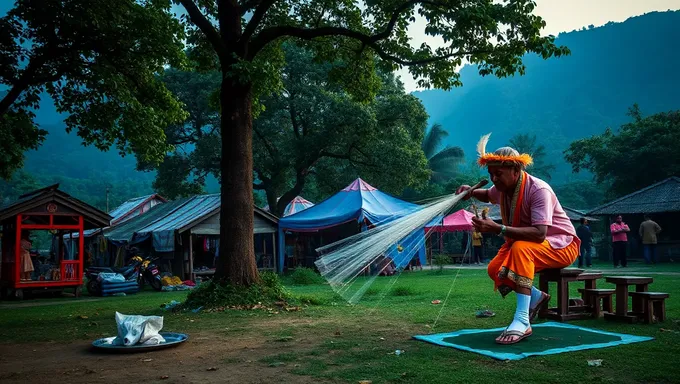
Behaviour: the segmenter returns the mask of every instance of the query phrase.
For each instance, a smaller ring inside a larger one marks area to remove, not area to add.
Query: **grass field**
[[[274,369],[293,377],[334,382],[356,382],[369,379],[374,383],[392,382],[405,383],[497,382],[624,383],[677,382],[680,377],[680,365],[673,364],[680,354],[680,308],[678,304],[680,269],[675,264],[650,267],[637,265],[604,273],[648,273],[656,279],[649,289],[671,293],[667,304],[667,322],[648,326],[643,324],[628,325],[597,320],[577,321],[572,324],[611,331],[653,337],[654,341],[608,348],[528,358],[515,362],[501,362],[476,354],[440,347],[411,339],[413,335],[473,328],[493,328],[507,325],[512,317],[515,301],[512,295],[504,300],[494,291],[484,269],[407,272],[396,278],[380,278],[357,306],[349,306],[325,285],[287,286],[293,294],[312,304],[299,311],[261,310],[174,314],[161,311],[160,305],[171,300],[182,300],[185,293],[166,293],[146,292],[125,297],[103,298],[95,301],[59,299],[46,299],[19,304],[6,302],[0,303],[0,347],[32,342],[90,342],[97,337],[115,335],[114,311],[130,314],[157,314],[165,316],[165,330],[213,336],[222,340],[239,340],[262,348],[257,361],[247,361],[254,378],[264,369]],[[219,362],[226,370],[243,368],[245,357],[232,353]],[[481,309],[489,309],[497,313],[493,318],[477,319],[474,312]],[[588,367],[588,359],[603,359],[602,367]],[[614,287],[602,281],[598,287]],[[581,285],[573,285],[573,297]],[[432,305],[434,299],[442,300],[442,304]],[[405,351],[400,355],[393,354],[396,349]]]

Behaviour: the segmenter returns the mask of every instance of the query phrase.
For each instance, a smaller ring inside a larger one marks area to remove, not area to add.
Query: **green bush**
[[[248,287],[236,286],[226,283],[211,281],[202,284],[191,291],[181,308],[190,310],[202,307],[206,309],[235,306],[242,306],[246,307],[258,304],[268,305],[278,301],[284,301],[288,299],[289,295],[280,280],[277,274],[270,272],[260,272],[261,282]]]
[[[297,299],[301,304],[305,304],[309,305],[318,306],[327,304],[327,300],[323,298],[313,295],[301,295],[297,297]]]
[[[439,254],[434,257],[434,264],[439,267],[439,269],[440,273],[443,269],[444,265],[448,265],[451,261],[450,257],[448,255],[440,254]]]
[[[411,287],[405,286],[397,286],[399,287],[395,287],[391,290],[391,294],[394,296],[411,296],[417,294],[416,290]]]
[[[294,285],[306,285],[321,284],[325,282],[322,276],[321,276],[311,268],[299,267],[291,274],[291,279]]]

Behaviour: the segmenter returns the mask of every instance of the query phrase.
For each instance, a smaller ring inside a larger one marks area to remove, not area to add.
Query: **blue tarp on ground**
[[[344,189],[320,203],[301,212],[279,219],[279,242],[282,246],[278,247],[279,259],[279,272],[282,272],[285,253],[285,232],[313,232],[329,228],[352,221],[363,222],[366,218],[371,224],[378,225],[386,223],[420,209],[420,206],[396,198],[380,191],[359,178]],[[424,230],[420,230],[403,242],[414,245],[420,245],[419,256],[421,264],[425,264]],[[410,261],[392,257],[397,266],[404,266]]]

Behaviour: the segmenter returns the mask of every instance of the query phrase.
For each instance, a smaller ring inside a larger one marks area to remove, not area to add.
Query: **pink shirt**
[[[627,241],[627,234],[626,232],[614,233],[615,232],[624,229],[629,229],[627,225],[624,223],[619,224],[615,222],[611,224],[610,229],[612,233],[612,242],[618,242]]]
[[[538,225],[547,225],[547,230],[546,239],[553,249],[562,249],[566,247],[574,241],[581,242],[578,238],[574,227],[569,218],[561,206],[555,194],[550,186],[542,180],[527,174],[528,177],[525,185],[523,201],[520,210],[520,227],[528,227]],[[496,204],[500,204],[500,199],[501,193],[493,185],[488,191],[488,195],[491,203]],[[511,197],[508,197],[507,205],[509,206]]]

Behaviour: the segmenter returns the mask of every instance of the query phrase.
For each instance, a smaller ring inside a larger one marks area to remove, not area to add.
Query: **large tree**
[[[405,92],[401,83],[391,74],[383,74],[377,79],[381,84],[377,97],[365,102],[356,100],[339,86],[329,83],[328,78],[339,65],[327,62],[317,63],[310,51],[292,44],[285,44],[286,65],[283,69],[282,91],[262,98],[263,111],[254,122],[254,153],[255,189],[264,191],[269,205],[274,213],[281,215],[287,204],[307,187],[307,191],[320,197],[328,190],[336,191],[358,175],[362,175],[385,190],[394,193],[401,193],[405,186],[421,186],[427,179],[426,161],[419,149],[425,130],[427,115],[419,100]],[[158,167],[154,187],[165,196],[171,198],[202,192],[208,174],[220,177],[220,141],[218,108],[211,103],[213,92],[220,86],[218,73],[184,72],[170,69],[163,76],[166,85],[186,106],[190,117],[183,123],[167,127],[166,136],[175,149]]]
[[[518,134],[509,139],[509,145],[521,153],[527,153],[531,155],[534,163],[527,167],[527,171],[547,181],[551,181],[551,174],[555,169],[555,165],[547,162],[545,146],[537,143],[537,136],[534,134]]]
[[[536,5],[532,0],[483,1],[439,0],[380,0],[371,2],[314,0],[176,0],[185,7],[191,24],[191,38],[206,65],[212,64],[221,70],[223,78],[220,95],[222,146],[221,167],[222,195],[220,264],[215,274],[237,284],[249,284],[258,280],[253,254],[252,190],[253,176],[252,137],[253,102],[262,94],[280,86],[282,62],[281,44],[286,38],[306,41],[319,59],[333,61],[340,59],[347,63],[345,69],[336,71],[332,79],[344,84],[349,92],[367,100],[376,92],[372,74],[375,63],[388,72],[407,64],[420,85],[444,88],[461,85],[456,70],[465,60],[477,65],[482,75],[492,74],[503,76],[525,71],[521,60],[524,54],[533,51],[546,58],[567,53],[567,48],[554,46],[554,37],[540,37],[545,22],[532,13]],[[445,46],[434,49],[425,44],[413,49],[406,31],[415,19],[416,13],[428,20],[426,33],[444,38]]]
[[[65,123],[68,131],[75,129],[84,142],[105,150],[114,145],[121,153],[134,153],[146,160],[160,160],[167,149],[162,128],[185,117],[180,105],[155,76],[167,64],[181,66],[184,58],[183,46],[184,30],[178,20],[170,15],[170,0],[129,0],[107,1],[75,0],[64,1],[16,0],[14,6],[0,21],[0,83],[8,89],[0,98],[0,168],[0,177],[8,178],[14,170],[21,168],[26,149],[38,149],[47,131],[39,129],[33,120],[41,99],[50,96],[58,111],[68,114]]]
[[[630,109],[628,114],[632,119],[631,123],[623,124],[617,133],[608,127],[603,134],[574,141],[565,152],[565,159],[572,164],[573,171],[588,170],[593,173],[597,182],[609,185],[608,198],[615,198],[630,193],[671,176],[677,176],[680,171],[680,110],[660,113],[644,117],[638,106],[634,105]]]

